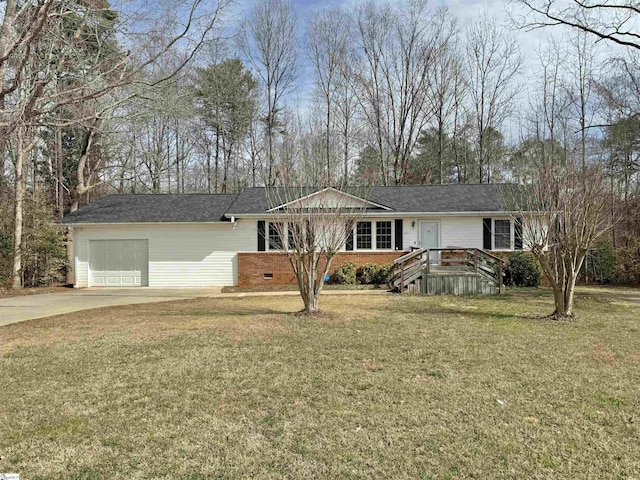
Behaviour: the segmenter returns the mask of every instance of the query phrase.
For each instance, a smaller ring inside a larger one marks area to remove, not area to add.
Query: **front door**
[[[420,222],[421,242],[421,248],[440,248],[439,235],[439,222]],[[431,264],[438,263],[439,252],[432,252],[430,254]]]

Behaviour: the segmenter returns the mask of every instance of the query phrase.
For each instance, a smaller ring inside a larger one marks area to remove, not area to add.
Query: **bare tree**
[[[425,0],[409,1],[402,10],[394,10],[390,6],[378,7],[371,2],[357,10],[358,38],[361,62],[356,73],[360,105],[375,136],[379,155],[383,183],[404,184],[408,177],[409,163],[421,131],[432,115],[427,98],[427,88],[432,70],[431,66],[449,40],[446,25],[446,15],[434,15],[429,12]]]
[[[446,16],[444,23],[446,30],[444,37],[448,39],[442,46],[441,52],[436,57],[431,68],[431,80],[428,84],[428,98],[433,120],[430,122],[437,137],[437,149],[436,153],[438,172],[437,182],[441,184],[446,182],[445,161],[449,160],[448,141],[454,127],[456,112],[459,102],[459,94],[463,89],[463,81],[457,41],[458,30],[456,21],[443,10],[438,14]]]
[[[276,176],[274,148],[285,96],[292,90],[296,76],[298,56],[297,52],[296,23],[292,6],[289,0],[260,0],[255,5],[248,21],[248,29],[243,41],[243,49],[259,80],[263,87],[266,100],[266,111],[264,115],[264,121],[267,145],[267,167],[266,182],[269,186],[275,184]]]
[[[343,185],[336,189],[327,184],[313,189],[294,181],[287,186],[267,188],[266,190],[272,216],[265,232],[266,241],[276,241],[270,248],[281,249],[291,264],[304,305],[304,314],[312,314],[319,311],[319,297],[324,284],[324,280],[330,269],[333,258],[343,248],[352,235],[357,222],[366,211],[368,192],[366,188],[347,188]]]
[[[515,0],[515,3],[522,5],[530,15],[515,18],[516,23],[520,26],[529,30],[538,28],[554,26],[566,26],[594,36],[595,38],[612,42],[616,44],[640,50],[640,35],[638,28],[637,16],[640,12],[640,6],[636,0],[622,0],[618,1],[602,0],[575,0],[568,2],[561,0]]]
[[[340,146],[342,165],[342,181],[347,182],[352,170],[351,162],[356,141],[362,128],[361,113],[358,107],[358,100],[355,83],[353,80],[354,76],[353,70],[355,61],[353,55],[349,55],[343,64],[337,82],[336,94],[334,98],[334,106],[335,127],[340,140]]]
[[[335,164],[332,160],[333,155],[332,140],[335,121],[332,116],[338,97],[338,90],[343,83],[344,78],[342,74],[346,71],[346,63],[349,59],[349,54],[351,38],[349,18],[339,7],[318,12],[311,20],[308,32],[309,53],[314,69],[316,92],[323,104],[324,114],[325,146],[324,152],[327,178],[330,184],[334,176]]]
[[[578,121],[580,141],[580,155],[582,167],[586,167],[587,159],[587,145],[588,131],[592,124],[592,119],[594,115],[592,102],[593,102],[595,79],[594,71],[597,52],[597,46],[585,32],[578,31],[569,37],[569,42],[572,51],[570,56],[573,60],[569,65],[570,73],[568,93]]]
[[[511,110],[513,100],[518,91],[515,80],[521,68],[523,60],[515,39],[505,31],[499,28],[496,23],[485,16],[475,21],[467,31],[467,47],[466,76],[476,132],[476,152],[478,160],[479,183],[491,183],[492,171],[489,143],[490,132],[498,130]]]
[[[205,17],[201,0],[194,0],[187,10],[186,19],[160,35],[166,41],[148,44],[135,62],[119,49],[116,40],[119,34],[124,38],[134,30],[139,31],[140,25],[122,24],[104,0],[93,0],[80,4],[72,0],[41,0],[37,2],[8,0],[4,9],[0,31],[0,138],[5,139],[28,130],[34,131],[45,126],[65,127],[81,125],[91,129],[79,160],[77,186],[72,192],[83,194],[96,186],[86,181],[85,170],[102,112],[121,106],[122,98],[96,108],[97,102],[139,79],[137,73],[150,69],[158,59],[175,52],[175,47],[187,44],[188,52],[169,78],[189,62],[220,22],[220,16],[230,0],[219,0]],[[13,285],[17,287],[21,285],[20,270],[22,199],[21,175],[16,175],[15,219]],[[23,155],[17,155],[16,172],[22,171]],[[57,114],[63,110],[75,113],[62,118]],[[151,85],[161,83],[166,77],[155,81]],[[197,29],[195,39],[189,36]]]
[[[522,238],[537,259],[550,283],[554,293],[555,310],[550,317],[557,318],[572,317],[576,281],[587,253],[595,244],[611,227],[611,218],[608,214],[608,205],[610,198],[608,186],[600,170],[595,167],[578,168],[570,161],[563,165],[548,165],[540,168],[533,183],[521,189],[515,189],[506,196],[505,209],[514,213],[514,220],[522,229]]]

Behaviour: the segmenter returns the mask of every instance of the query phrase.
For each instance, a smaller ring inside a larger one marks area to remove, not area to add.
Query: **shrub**
[[[616,248],[615,253],[615,268],[616,280],[620,282],[635,285],[640,285],[640,239],[630,235],[626,235],[624,240],[626,245]]]
[[[372,263],[367,263],[360,267],[357,271],[357,277],[358,283],[363,284],[374,284],[376,279],[379,268],[378,264]]]
[[[1,286],[8,281],[9,276],[11,269],[11,264],[13,252],[12,242],[8,235],[0,231],[0,286]]]
[[[382,264],[378,272],[377,282],[375,283],[382,285],[390,285],[393,279],[394,271],[394,264]]]
[[[600,283],[612,283],[616,281],[615,266],[615,258],[613,250],[610,244],[606,242],[602,242],[597,244],[595,249],[590,251],[586,257],[582,267],[581,274],[585,276],[587,280],[593,280]]]
[[[534,256],[530,253],[526,252],[513,252],[508,255],[505,267],[505,284],[510,286],[529,287],[539,287],[541,279],[541,273]]]
[[[54,224],[55,220],[53,213],[54,208],[44,195],[40,194],[25,195],[23,226],[22,261],[22,278],[24,287],[34,287],[62,283],[65,279],[66,255],[64,230]],[[10,281],[13,252],[13,215],[12,210],[7,204],[0,201],[0,282],[5,283]]]
[[[388,284],[392,281],[394,267],[393,264],[386,264],[382,265],[373,263],[367,263],[358,269],[357,273],[358,283],[363,284],[381,285]]]
[[[336,269],[333,275],[333,283],[339,284],[343,284],[347,285],[356,284],[356,268],[354,262],[347,262]]]

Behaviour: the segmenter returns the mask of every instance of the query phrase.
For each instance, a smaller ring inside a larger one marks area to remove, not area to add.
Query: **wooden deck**
[[[479,249],[450,249],[418,249],[397,259],[395,263],[396,268],[393,283],[400,293],[405,293],[436,295],[492,295],[502,293],[504,288],[502,280],[503,270],[503,260]]]

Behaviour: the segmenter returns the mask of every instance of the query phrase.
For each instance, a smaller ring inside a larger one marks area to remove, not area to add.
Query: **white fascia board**
[[[98,226],[103,227],[107,226],[112,227],[145,226],[176,226],[187,225],[191,226],[196,225],[219,226],[233,226],[234,222],[227,222],[122,222],[96,223],[92,222],[82,223],[52,223],[55,225],[66,227],[85,227]]]
[[[477,216],[481,217],[486,216],[509,216],[518,214],[521,212],[497,211],[473,212],[385,212],[370,212],[357,214],[358,217],[409,217],[413,218],[428,217],[445,217],[450,216],[454,217],[459,216]],[[266,212],[259,214],[232,214],[237,218],[263,218],[276,217],[277,214]]]

